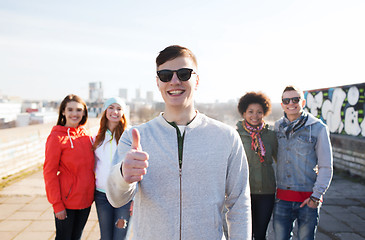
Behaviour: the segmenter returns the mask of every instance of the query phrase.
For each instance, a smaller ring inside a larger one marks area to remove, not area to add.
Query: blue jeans
[[[299,240],[314,240],[317,227],[319,220],[319,207],[315,209],[311,208],[306,205],[300,209],[301,202],[293,202],[281,200],[277,199],[274,208],[273,220],[273,224],[275,235],[275,240],[288,240],[292,239],[292,232],[295,220],[297,220],[298,227],[298,231],[297,235]]]
[[[67,218],[63,220],[58,220],[60,219],[55,218],[56,231],[56,235],[55,239],[58,240],[77,240],[81,239],[81,236],[89,215],[91,207],[85,209],[77,210],[66,209],[67,214]]]
[[[266,233],[268,225],[270,221],[274,206],[275,200],[275,194],[251,194],[251,201],[252,223],[252,228],[253,238],[256,240],[265,240],[266,238]]]
[[[99,223],[101,238],[101,240],[121,240],[125,239],[129,223],[130,215],[130,208],[131,202],[130,202],[123,206],[119,208],[114,208],[108,201],[105,193],[95,190],[95,201],[96,207]]]

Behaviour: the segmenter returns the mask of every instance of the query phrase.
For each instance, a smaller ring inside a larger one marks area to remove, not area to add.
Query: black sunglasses
[[[283,97],[282,102],[284,105],[288,105],[290,102],[291,99],[293,103],[296,104],[300,101],[301,98],[299,97],[294,97],[292,98],[284,98]]]
[[[168,82],[172,79],[174,72],[176,72],[178,79],[182,81],[187,81],[191,78],[191,74],[195,74],[197,73],[193,72],[193,69],[187,68],[180,68],[182,69],[174,70],[163,70],[157,71],[157,75],[162,82]]]

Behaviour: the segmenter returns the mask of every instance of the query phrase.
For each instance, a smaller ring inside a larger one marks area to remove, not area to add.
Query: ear
[[[303,109],[306,104],[306,99],[303,99],[302,102],[302,107]]]
[[[199,74],[198,76],[197,74],[196,78],[195,82],[196,80],[195,88],[194,88],[196,91],[199,85]]]

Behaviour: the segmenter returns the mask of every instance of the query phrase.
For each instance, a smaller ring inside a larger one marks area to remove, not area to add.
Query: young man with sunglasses
[[[184,239],[222,239],[223,208],[227,207],[228,211],[225,217],[227,219],[229,239],[251,239],[251,220],[250,193],[248,179],[248,167],[243,146],[236,130],[222,123],[212,119],[197,111],[194,106],[194,95],[199,83],[196,58],[189,49],[174,45],[166,48],[156,57],[157,73],[156,82],[165,103],[165,110],[156,118],[146,123],[124,132],[118,146],[119,163],[112,169],[108,182],[107,195],[109,200],[114,207],[122,206],[134,198],[134,210],[129,235],[133,239],[179,240]]]
[[[283,92],[281,105],[284,111],[284,116],[274,124],[278,142],[277,169],[276,173],[277,185],[276,201],[273,216],[273,223],[276,240],[291,240],[294,221],[297,220],[298,230],[297,236],[299,240],[310,239],[314,239],[319,219],[319,213],[321,204],[324,195],[330,184],[333,172],[332,165],[333,159],[328,127],[323,122],[312,115],[303,111],[305,104],[305,100],[302,91],[293,86],[287,86]]]

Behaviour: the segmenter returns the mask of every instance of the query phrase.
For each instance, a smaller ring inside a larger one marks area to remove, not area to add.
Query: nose
[[[173,72],[173,75],[171,80],[170,83],[176,83],[174,84],[179,83],[180,83],[180,80],[177,76],[177,72]]]

